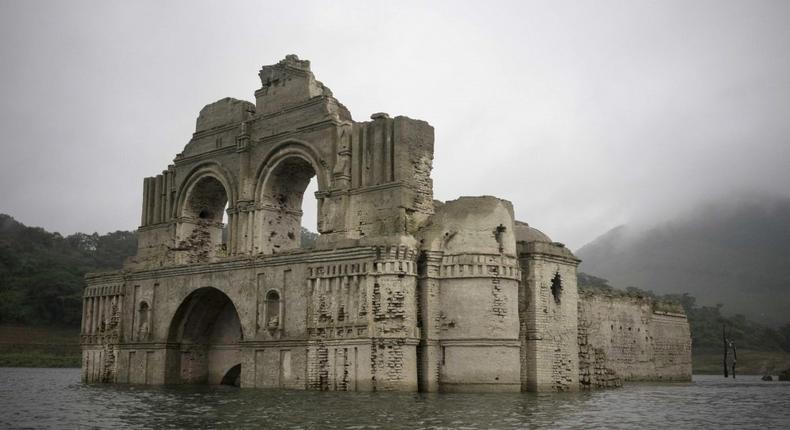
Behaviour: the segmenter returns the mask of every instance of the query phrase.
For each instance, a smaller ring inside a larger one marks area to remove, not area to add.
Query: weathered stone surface
[[[610,303],[578,296],[576,285],[577,258],[566,248],[525,223],[515,221],[511,203],[494,197],[464,197],[444,203],[432,200],[433,127],[423,121],[376,112],[368,122],[353,122],[350,113],[313,74],[309,62],[289,55],[282,62],[262,68],[255,103],[226,98],[202,108],[191,140],[164,172],[144,180],[138,253],[119,272],[87,275],[82,330],[84,382],[231,384],[252,387],[360,391],[462,391],[575,390],[582,386],[616,386],[624,379],[684,379],[691,375],[686,363],[688,326],[683,315],[645,313],[641,303]],[[315,176],[319,237],[313,250],[300,249],[302,202],[305,189]],[[630,331],[615,338],[602,332],[601,325],[636,314],[655,339],[642,342]],[[650,354],[624,359],[622,353],[632,341],[651,345]],[[621,313],[606,314],[606,306],[617,306]]]
[[[579,303],[579,342],[584,360],[580,360],[580,366],[589,377],[589,381],[583,381],[585,386],[607,386],[608,383],[600,372],[605,371],[605,375],[615,375],[625,381],[691,381],[691,341],[688,323],[684,314],[665,311],[651,299],[624,295],[607,295],[602,293],[584,292]],[[603,356],[603,365],[596,360],[596,354]]]

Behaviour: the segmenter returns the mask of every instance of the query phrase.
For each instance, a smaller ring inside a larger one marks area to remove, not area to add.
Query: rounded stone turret
[[[549,236],[525,222],[519,221],[515,221],[515,237],[517,244],[519,254],[530,253],[539,253],[563,257],[572,260],[579,261],[571,251],[562,243],[553,241]]]
[[[528,225],[528,223],[520,221],[515,221],[515,233],[516,241],[528,243],[532,242],[553,243],[551,238],[541,231]]]
[[[468,253],[515,255],[516,247],[516,238],[514,234],[513,207],[511,202],[491,196],[484,196],[472,197],[465,196],[457,199],[443,203],[435,202],[435,211],[428,224],[420,234],[424,249],[429,250],[443,251],[447,254]]]

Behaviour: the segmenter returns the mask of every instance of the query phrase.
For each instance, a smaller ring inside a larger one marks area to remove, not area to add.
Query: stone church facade
[[[302,389],[364,391],[557,391],[618,385],[621,380],[690,380],[691,372],[689,327],[684,314],[661,311],[651,301],[579,294],[576,277],[577,259],[571,251],[525,223],[515,220],[512,203],[493,197],[464,197],[443,203],[432,199],[433,128],[426,122],[377,112],[366,122],[357,122],[325,85],[315,79],[308,62],[289,55],[277,64],[262,67],[255,103],[227,98],[205,106],[200,112],[192,139],[163,173],[145,179],[138,252],[120,271],[87,275],[82,326],[82,379],[86,382],[157,384],[200,383]],[[318,240],[311,250],[300,247],[303,194],[313,176],[317,179]]]

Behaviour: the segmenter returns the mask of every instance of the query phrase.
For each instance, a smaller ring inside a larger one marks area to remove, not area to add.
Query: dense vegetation
[[[320,234],[313,232],[309,230],[302,226],[301,231],[301,248],[307,249],[314,248],[317,239]]]
[[[28,227],[18,222],[8,215],[0,214],[0,323],[36,324],[78,326],[81,319],[81,299],[85,272],[118,269],[126,257],[133,254],[136,249],[136,238],[133,232],[119,231],[103,235],[78,233],[64,237],[58,233],[51,233],[36,227]]]
[[[740,314],[732,316],[726,316],[722,314],[723,305],[709,306],[702,306],[698,305],[695,298],[687,293],[659,295],[651,291],[646,291],[633,287],[629,287],[624,290],[619,290],[611,286],[608,280],[580,272],[578,278],[580,288],[603,291],[613,294],[628,294],[636,296],[649,297],[654,299],[678,304],[682,306],[689,320],[691,330],[693,349],[720,349],[722,345],[722,328],[726,326],[728,337],[733,340],[738,348],[763,351],[783,351],[790,352],[790,323],[777,328],[768,327],[751,320]]]
[[[0,214],[0,324],[79,326],[81,319],[81,299],[85,273],[119,269],[124,260],[136,252],[137,242],[135,232],[117,231],[103,235],[78,233],[64,237],[58,233],[50,233],[41,228],[25,226],[8,215]],[[302,248],[313,248],[318,234],[302,228]]]

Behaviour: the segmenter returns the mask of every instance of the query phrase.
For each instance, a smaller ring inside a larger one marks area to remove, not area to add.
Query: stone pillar
[[[141,226],[147,225],[147,216],[148,202],[147,204],[148,188],[149,182],[144,178],[143,187],[142,207],[141,222]]]
[[[235,237],[237,228],[237,217],[234,209],[229,206],[226,212],[227,216],[227,223],[228,233],[226,246],[228,255],[236,255],[236,250],[237,238]]]
[[[97,334],[99,325],[100,312],[99,301],[99,297],[95,295],[95,290],[94,293],[94,297],[92,297],[93,306],[93,317],[92,334]]]
[[[153,219],[154,210],[153,206],[154,184],[154,180],[151,176],[145,179],[146,184],[147,183],[145,199],[145,205],[146,221],[145,225],[149,225],[153,224]]]
[[[164,187],[162,195],[163,201],[163,221],[165,222],[169,221],[172,215],[170,197],[170,190],[172,186],[172,172],[167,170],[163,172],[164,178]]]
[[[89,310],[88,321],[87,334],[91,335],[93,334],[94,326],[95,311],[94,306],[94,302],[93,297],[88,297],[88,306]]]
[[[161,196],[162,192],[162,175],[157,175],[154,180],[154,210],[153,223],[156,224],[161,222],[162,202]]]
[[[441,349],[439,341],[440,335],[438,323],[440,319],[440,298],[438,281],[441,256],[440,252],[425,251],[417,272],[419,273],[418,282],[419,295],[418,308],[420,317],[421,337],[418,353],[419,380],[418,384],[421,392],[439,392],[439,370]]]
[[[375,379],[374,391],[418,391],[418,377],[417,350],[419,342],[417,324],[417,287],[416,250],[402,246],[377,246],[377,256],[373,263],[373,269],[369,280],[371,293],[370,312],[373,321],[372,328],[373,337],[371,357],[372,375]]]
[[[84,335],[86,330],[87,308],[87,304],[88,300],[87,298],[83,298],[82,304],[82,308],[81,329],[80,333]]]
[[[254,201],[253,192],[254,180],[251,176],[250,161],[250,137],[248,133],[246,122],[242,122],[240,128],[240,133],[237,137],[236,142],[237,145],[236,150],[239,155],[239,197],[236,203],[236,215],[234,224],[232,224],[230,229],[231,237],[235,237],[232,249],[234,253],[251,253],[251,247],[247,245],[251,240],[251,232],[248,212],[250,204]]]

